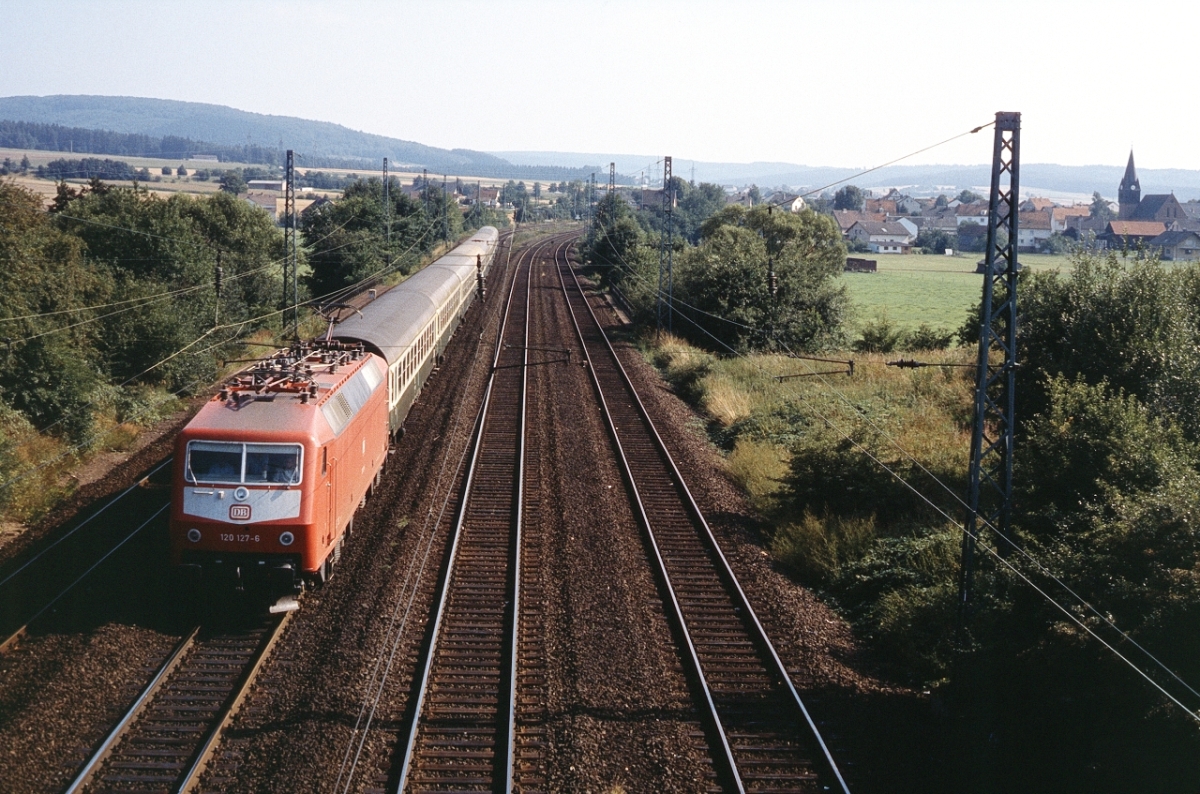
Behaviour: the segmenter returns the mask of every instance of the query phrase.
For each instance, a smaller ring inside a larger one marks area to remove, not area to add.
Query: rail
[[[521,277],[513,277],[489,377],[475,429],[469,466],[455,519],[449,561],[441,581],[436,614],[420,677],[420,684],[405,745],[397,791],[452,787],[456,790],[513,791],[514,781],[515,712],[513,694],[517,685],[523,498],[528,350],[530,265],[517,269],[523,271],[525,296],[516,299]]]
[[[814,722],[732,570],[594,312],[569,262],[558,262],[560,280],[638,517],[653,549],[657,572],[669,595],[674,623],[687,649],[687,661],[706,705],[709,725],[716,735],[729,785],[740,792],[762,788],[805,790],[815,786],[847,792],[848,788]],[[579,323],[580,314],[591,320],[586,331]]]
[[[204,637],[199,626],[180,642],[124,716],[95,751],[66,790],[67,794],[99,790],[160,790],[184,794],[194,791],[223,733],[238,710],[266,659],[290,621],[291,612],[250,630]]]

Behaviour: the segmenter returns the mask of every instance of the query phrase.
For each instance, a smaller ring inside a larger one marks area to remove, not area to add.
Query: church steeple
[[[1140,203],[1140,183],[1137,177],[1132,149],[1131,150],[1126,170],[1119,187],[1118,197],[1119,205],[1119,219],[1128,220],[1134,216]]]

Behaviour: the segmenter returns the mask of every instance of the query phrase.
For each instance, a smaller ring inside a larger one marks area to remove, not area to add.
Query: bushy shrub
[[[797,571],[805,580],[813,584],[827,586],[836,583],[843,573],[843,567],[862,558],[877,538],[877,530],[875,516],[841,516],[826,512],[819,516],[806,510],[799,521],[786,523],[779,527],[772,537],[771,550],[775,559]]]
[[[873,353],[889,353],[897,349],[904,337],[904,332],[885,316],[865,323],[860,333],[860,338],[853,343],[853,348],[856,352]]]
[[[923,321],[917,328],[904,334],[900,347],[907,351],[927,351],[944,349],[950,346],[953,340],[954,332],[941,329],[935,329]]]

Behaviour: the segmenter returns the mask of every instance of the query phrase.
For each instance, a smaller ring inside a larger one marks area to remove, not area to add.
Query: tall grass
[[[645,341],[647,353],[673,387],[706,417],[711,440],[724,452],[729,473],[773,529],[769,548],[775,560],[805,584],[825,591],[875,646],[887,650],[913,680],[930,681],[940,677],[947,649],[929,638],[948,636],[943,621],[953,606],[955,568],[952,551],[960,538],[936,508],[958,517],[968,459],[973,371],[970,367],[901,368],[886,366],[899,354],[829,354],[827,358],[854,358],[854,374],[813,374],[839,369],[838,365],[769,354],[720,358],[672,337]],[[920,353],[922,362],[966,365],[973,358],[970,349],[952,349]],[[923,640],[904,640],[905,633]]]

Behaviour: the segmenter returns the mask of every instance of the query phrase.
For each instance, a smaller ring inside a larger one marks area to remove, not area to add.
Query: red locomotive
[[[185,427],[176,443],[170,528],[172,561],[196,581],[230,581],[237,587],[260,585],[280,594],[300,592],[305,582],[324,581],[338,560],[356,510],[379,479],[392,436],[399,431],[413,401],[445,349],[458,323],[481,290],[499,238],[496,228],[484,227],[465,243],[373,301],[355,317],[333,328],[327,339],[280,350],[226,384]]]

